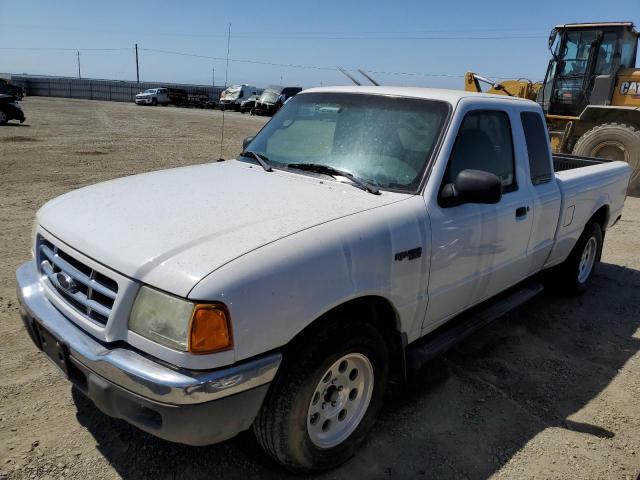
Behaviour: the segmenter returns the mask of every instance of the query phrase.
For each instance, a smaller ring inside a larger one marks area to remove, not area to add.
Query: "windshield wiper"
[[[273,169],[269,162],[267,157],[262,156],[253,151],[244,151],[239,155],[244,156],[251,156],[261,165],[264,170],[268,172],[272,172],[274,170]]]
[[[343,176],[360,188],[373,194],[380,194],[378,187],[375,186],[361,179],[354,176],[350,173],[327,165],[311,163],[294,163],[287,165],[287,168],[291,168],[300,170],[307,171],[334,176]]]

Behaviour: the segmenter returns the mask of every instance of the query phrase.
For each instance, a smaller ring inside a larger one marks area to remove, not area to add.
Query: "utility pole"
[[[231,23],[229,23],[228,29],[227,46],[226,63],[225,72],[225,76],[224,89],[226,90],[227,86],[228,78],[229,56],[230,46],[230,41]]]
[[[215,90],[215,66],[212,66],[212,86]]]
[[[80,58],[80,54],[78,50],[77,52],[77,56],[78,74],[78,78],[81,79],[81,71]]]
[[[138,52],[138,45],[136,42],[135,47],[135,51],[136,69],[136,74],[137,82],[139,85],[140,80],[139,79],[139,71]]]

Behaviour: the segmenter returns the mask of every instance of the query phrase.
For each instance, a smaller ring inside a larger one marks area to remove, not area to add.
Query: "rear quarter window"
[[[535,112],[521,112],[520,116],[524,132],[529,161],[531,182],[534,185],[545,183],[550,181],[552,177],[551,159],[548,147],[548,136],[546,128],[542,120],[541,115]]]

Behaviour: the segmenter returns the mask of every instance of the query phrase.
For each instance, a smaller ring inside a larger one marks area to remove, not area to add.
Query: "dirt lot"
[[[543,295],[479,333],[411,378],[407,388],[390,396],[371,437],[357,458],[320,478],[585,478],[637,479],[640,468],[640,212],[640,199],[628,198],[623,220],[607,234],[603,262],[589,294],[572,299]],[[103,414],[72,391],[69,385],[32,345],[22,327],[14,289],[14,270],[29,257],[29,235],[34,212],[46,201],[66,191],[95,182],[139,172],[218,159],[220,112],[35,97],[23,101],[28,121],[24,126],[0,127],[0,366],[0,478],[247,478],[252,477],[281,478],[287,475],[262,454],[248,432],[217,446],[193,448],[161,441]],[[255,132],[265,120],[233,113],[227,115],[225,157],[238,153],[242,138]]]

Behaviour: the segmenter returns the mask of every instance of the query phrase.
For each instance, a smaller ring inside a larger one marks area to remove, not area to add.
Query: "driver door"
[[[503,194],[498,204],[465,204],[447,207],[441,205],[437,197],[428,202],[432,236],[432,251],[429,286],[429,303],[423,328],[430,331],[453,316],[507,288],[525,278],[528,272],[526,252],[532,227],[531,197],[521,170],[517,166],[509,112],[499,109],[467,111],[462,121],[445,170],[435,181],[440,181],[440,187],[452,182],[460,171],[467,169],[485,170],[495,174],[502,180]]]

